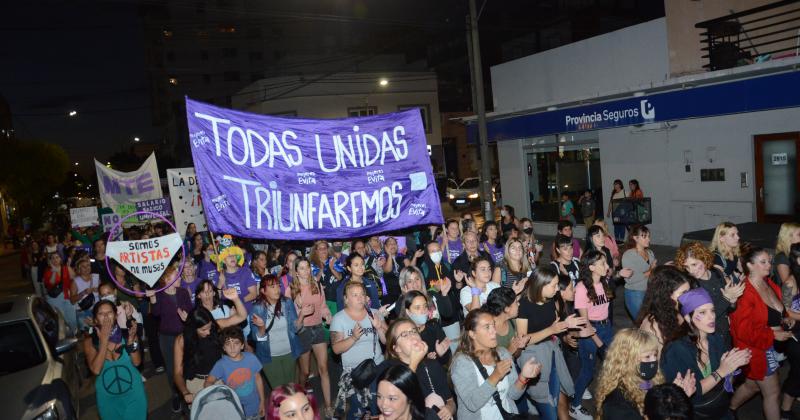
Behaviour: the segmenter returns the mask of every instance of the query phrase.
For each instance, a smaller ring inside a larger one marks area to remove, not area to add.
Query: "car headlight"
[[[468,197],[470,199],[475,199],[479,197],[479,194],[477,193],[471,193],[473,194],[469,194]]]
[[[452,194],[450,194],[448,195],[449,199],[455,199],[455,196]]]
[[[43,405],[40,409],[41,410],[34,418],[34,420],[57,420],[61,419],[58,409],[56,405],[56,400],[53,400]]]

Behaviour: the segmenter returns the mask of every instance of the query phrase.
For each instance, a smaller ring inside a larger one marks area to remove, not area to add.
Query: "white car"
[[[448,179],[447,197],[450,205],[453,209],[470,207],[475,205],[480,206],[480,179],[477,177],[471,177],[465,179],[459,184],[452,179]]]

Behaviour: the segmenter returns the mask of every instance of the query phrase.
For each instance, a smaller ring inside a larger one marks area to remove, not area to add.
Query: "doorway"
[[[798,152],[800,148],[800,133],[796,132],[756,135],[754,141],[757,223],[780,223],[797,220],[800,213],[797,190],[800,185],[800,167],[797,160]]]

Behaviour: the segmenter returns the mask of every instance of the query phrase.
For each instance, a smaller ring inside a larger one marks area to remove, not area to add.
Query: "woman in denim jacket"
[[[255,354],[263,365],[263,370],[272,389],[291,382],[295,382],[295,360],[304,352],[296,333],[302,326],[302,319],[309,314],[303,312],[299,318],[294,302],[281,294],[279,280],[275,275],[267,274],[261,280],[259,286],[259,295],[252,309],[250,320],[250,337],[255,343]]]

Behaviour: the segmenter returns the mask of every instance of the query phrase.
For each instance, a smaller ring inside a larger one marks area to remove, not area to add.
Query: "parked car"
[[[5,400],[2,418],[32,420],[77,419],[79,415],[79,403],[80,373],[78,369],[77,339],[65,337],[66,326],[62,317],[42,298],[32,295],[0,299],[0,390]]]
[[[476,177],[471,177],[463,180],[460,184],[452,179],[448,179],[447,197],[450,205],[453,209],[471,207],[476,206],[480,207],[481,198],[480,185],[480,178]],[[493,201],[495,200],[494,193],[493,194]],[[495,189],[493,186],[493,193]]]

